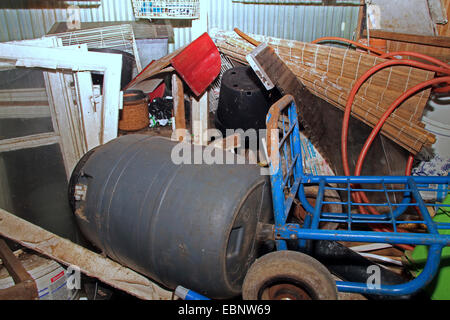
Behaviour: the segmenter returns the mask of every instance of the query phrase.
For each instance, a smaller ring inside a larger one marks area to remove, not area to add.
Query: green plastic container
[[[434,279],[424,290],[430,295],[431,300],[450,300],[450,246],[443,247],[439,269]],[[414,274],[419,275],[423,269],[428,255],[428,246],[416,246],[408,258],[412,262],[413,272]],[[433,219],[432,221],[450,223],[450,208],[440,208]],[[444,200],[443,204],[450,204],[450,192]],[[450,234],[450,230],[439,230],[439,234]]]

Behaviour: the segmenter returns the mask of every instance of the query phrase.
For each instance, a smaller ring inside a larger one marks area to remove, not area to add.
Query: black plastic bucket
[[[122,54],[122,62],[121,85],[121,89],[122,91],[125,87],[132,79],[133,66],[135,62],[135,59],[133,55],[127,52],[115,49],[103,48],[99,49],[95,48],[92,48],[88,51],[105,53]],[[102,86],[103,82],[103,74],[94,72],[92,72],[92,78],[94,86],[98,84]]]
[[[223,74],[217,112],[215,122],[216,128],[222,131],[226,129],[241,129],[245,130],[252,129],[266,129],[265,118],[268,111],[271,106],[281,96],[276,89],[267,91],[252,69],[247,66],[243,67],[236,67],[228,70]]]

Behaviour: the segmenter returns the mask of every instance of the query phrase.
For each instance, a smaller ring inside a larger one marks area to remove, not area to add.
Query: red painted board
[[[152,92],[148,94],[149,98],[149,101],[153,101],[153,99],[158,98],[162,98],[164,94],[166,87],[164,82],[163,82]]]
[[[171,59],[171,64],[196,96],[200,96],[215,79],[219,75],[221,67],[221,60],[219,52],[216,46],[207,33],[204,33],[185,48],[177,55]]]

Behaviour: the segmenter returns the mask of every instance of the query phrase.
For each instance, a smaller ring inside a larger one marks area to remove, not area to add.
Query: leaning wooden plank
[[[155,300],[170,300],[172,296],[172,292],[165,290],[145,277],[111,260],[47,231],[12,214],[0,208],[0,235],[15,241],[28,248],[40,253],[65,265],[70,266],[70,265],[79,267],[81,272],[90,277],[94,277],[107,284],[142,299]]]
[[[268,46],[264,43],[259,46],[250,54],[255,62],[252,67],[259,66],[259,69],[254,71],[258,74],[264,73],[268,78],[279,90],[284,96],[289,94],[293,96],[299,112],[302,115],[299,120],[304,129],[307,136],[314,145],[322,134],[322,129],[325,124],[322,123],[322,115],[316,111],[320,109],[317,105],[321,103],[320,99],[315,96],[311,93],[288,67],[278,56],[272,47]]]
[[[330,104],[325,100],[320,98],[309,91],[302,82],[280,58],[273,49],[265,44],[261,44],[253,53],[253,57],[260,67],[283,95],[289,94],[293,96],[296,104],[299,116],[299,123],[304,127],[302,131],[321,155],[326,162],[331,165],[336,174],[344,174],[339,153],[336,151],[336,147],[340,142],[340,135],[335,132],[339,132],[342,121],[343,113]],[[349,140],[354,142],[359,145],[359,139],[361,134],[365,135],[369,129],[363,123],[351,121],[351,127]],[[386,172],[386,168],[375,164],[377,167],[374,172]],[[356,158],[350,160],[350,163],[356,163]],[[355,153],[350,156],[354,157],[358,154]],[[270,151],[270,145],[266,146]]]
[[[0,300],[37,300],[39,295],[36,283],[32,277],[27,271],[17,257],[16,257],[3,239],[0,239],[0,256],[3,260],[3,264],[4,264],[9,274],[14,281],[15,285],[11,287],[4,289],[0,290]]]
[[[165,68],[154,72],[158,72],[143,80],[136,83],[131,87],[128,87],[125,89],[130,90],[140,90],[144,92],[145,93],[150,93],[154,91],[164,80],[164,78],[174,71],[173,67],[169,66]]]
[[[13,253],[4,240],[0,238],[0,255],[2,258],[3,263],[8,271],[10,275],[16,284],[23,281],[34,281],[33,279],[17,258]]]
[[[152,62],[143,69],[123,90],[141,90],[145,92],[143,93],[148,93],[152,91],[160,82],[155,85],[152,81],[150,88],[148,88],[142,84],[147,80],[153,79],[158,75],[164,71],[170,64],[170,60],[174,57],[180,52],[181,52],[184,47],[179,49],[163,57],[156,61]]]

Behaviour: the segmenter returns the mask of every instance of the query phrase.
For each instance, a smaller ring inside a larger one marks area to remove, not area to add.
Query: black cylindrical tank
[[[250,66],[243,66],[230,69],[225,72],[222,77],[218,106],[215,121],[216,128],[223,131],[226,129],[241,129],[245,130],[252,129],[266,129],[265,121],[266,115],[270,107],[280,96],[276,89],[267,91]]]
[[[257,221],[267,222],[273,212],[268,176],[261,176],[258,166],[231,164],[175,164],[171,159],[172,150],[176,143],[164,138],[136,134],[123,136],[95,149],[84,156],[79,162],[72,175],[69,188],[69,198],[81,230],[86,237],[111,258],[145,275],[171,289],[181,285],[212,298],[229,298],[240,294],[242,282],[248,268],[257,256],[258,244],[255,240]],[[191,148],[202,151],[204,147],[187,145]]]

